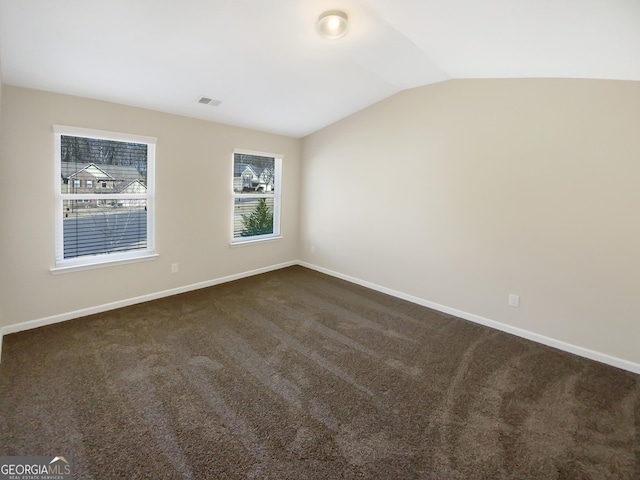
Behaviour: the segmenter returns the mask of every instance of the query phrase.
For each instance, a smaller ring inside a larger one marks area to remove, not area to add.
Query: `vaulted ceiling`
[[[61,0],[0,0],[0,70],[4,84],[88,97],[298,137],[303,136],[405,89],[455,78],[501,78],[546,77],[640,80],[640,0]],[[351,20],[348,34],[337,41],[319,37],[315,25],[320,13],[330,9],[343,9]],[[202,95],[222,102],[217,107],[196,102]]]

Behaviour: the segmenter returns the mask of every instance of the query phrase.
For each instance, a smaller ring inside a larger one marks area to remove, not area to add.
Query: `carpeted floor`
[[[33,330],[5,336],[0,376],[0,455],[62,455],[71,461],[77,479],[462,479],[640,479],[640,377],[446,315],[300,267],[292,267],[235,282]]]

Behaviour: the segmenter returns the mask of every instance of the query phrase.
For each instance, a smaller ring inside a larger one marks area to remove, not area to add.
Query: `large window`
[[[56,169],[57,212],[56,231],[56,267],[82,267],[99,264],[148,258],[154,256],[154,178],[155,138],[60,126],[54,126]]]
[[[262,153],[235,150],[233,161],[233,192],[234,202],[232,243],[238,243],[274,238],[280,236],[280,209],[282,156]]]

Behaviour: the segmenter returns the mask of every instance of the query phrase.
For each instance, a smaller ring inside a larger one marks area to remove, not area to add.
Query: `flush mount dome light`
[[[331,10],[323,13],[319,18],[317,24],[318,32],[324,37],[330,39],[336,39],[342,37],[347,33],[349,26],[347,15],[343,11]]]

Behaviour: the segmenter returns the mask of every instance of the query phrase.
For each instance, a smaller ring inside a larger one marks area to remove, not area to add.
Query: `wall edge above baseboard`
[[[303,261],[298,261],[299,265],[346,281],[420,305],[507,333],[570,353],[640,375],[640,364],[559,340],[527,330],[512,326],[474,314],[453,308],[433,302],[354,277]]]
[[[10,334],[54,324],[90,315],[104,312],[166,297],[213,286],[292,266],[300,264],[296,260],[282,263],[247,271],[197,283],[174,288],[117,301],[64,313],[5,326],[0,329],[0,363],[2,359],[2,342],[4,335]]]
[[[15,333],[90,315],[149,301],[200,289],[273,271],[292,266],[298,265],[374,290],[423,306],[529,340],[640,375],[640,364],[572,344],[470,313],[433,302],[348,275],[338,272],[300,260],[286,262],[226,276],[210,280],[105,304],[6,326],[0,328],[0,363],[2,359],[2,342],[4,335]]]

